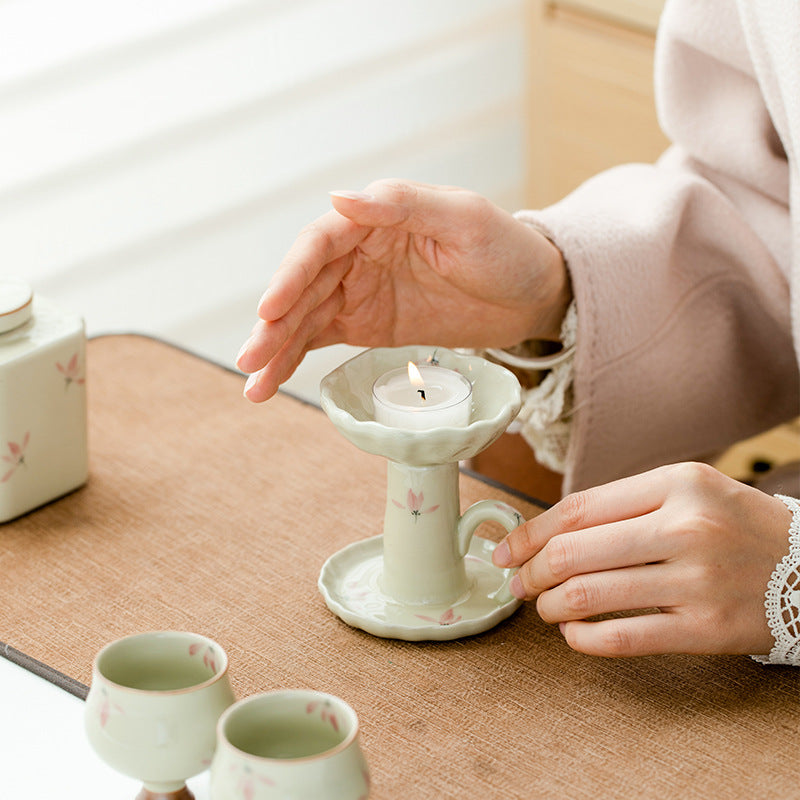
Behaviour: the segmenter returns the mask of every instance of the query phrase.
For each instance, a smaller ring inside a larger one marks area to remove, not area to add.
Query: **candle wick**
[[[424,401],[426,400],[426,396],[425,391],[424,389],[417,389],[418,393],[421,395],[421,399]]]

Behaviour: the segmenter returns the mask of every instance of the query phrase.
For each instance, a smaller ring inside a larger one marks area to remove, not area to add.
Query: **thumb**
[[[453,187],[436,186],[407,181],[393,180],[381,180],[370,184],[365,191],[338,190],[330,192],[331,202],[336,211],[360,225],[372,227],[394,227],[407,232],[435,237],[439,237],[453,228],[461,228],[463,221],[461,214],[470,203],[470,198],[477,197],[471,192]]]

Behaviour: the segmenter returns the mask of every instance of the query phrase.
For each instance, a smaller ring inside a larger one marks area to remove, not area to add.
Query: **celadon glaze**
[[[157,795],[181,791],[187,779],[207,769],[213,756],[216,742],[215,727],[220,716],[235,700],[228,678],[226,654],[218,644],[197,634],[172,631],[141,633],[115,641],[103,648],[95,659],[92,681],[85,708],[85,728],[90,744],[102,760],[117,771],[142,781],[144,789]]]
[[[447,349],[423,346],[410,346],[398,348],[378,348],[365,351],[346,362],[323,378],[321,385],[321,405],[339,431],[360,449],[411,466],[433,466],[471,458],[494,442],[516,416],[521,406],[521,387],[516,377],[505,368],[477,356],[463,355]],[[472,406],[469,424],[464,427],[441,427],[425,430],[402,430],[384,425],[375,420],[372,392],[374,381],[386,372],[408,364],[408,360],[419,364],[434,363],[459,372],[472,383]]]
[[[459,460],[472,457],[497,439],[519,411],[522,391],[516,377],[505,368],[475,356],[462,355],[442,348],[416,346],[367,350],[330,373],[321,383],[321,405],[339,431],[359,448],[388,458],[386,506],[383,523],[381,563],[376,565],[372,544],[352,545],[326,561],[318,584],[329,608],[347,622],[377,635],[409,639],[448,639],[489,629],[519,606],[507,588],[513,571],[495,569],[491,563],[492,542],[470,554],[474,530],[485,521],[496,521],[509,531],[524,522],[521,514],[503,502],[479,501],[460,515]],[[408,362],[435,364],[460,372],[472,383],[472,405],[469,423],[463,427],[437,427],[425,430],[408,430],[381,424],[375,419],[371,389],[377,377]]]
[[[465,593],[468,587],[464,561],[455,533],[459,517],[458,466],[454,463],[433,467],[411,467],[389,461],[388,466],[387,495],[383,531],[384,568],[381,583],[382,589],[390,596],[402,602],[417,604],[452,602]]]
[[[320,692],[290,689],[253,695],[231,706],[220,718],[217,728],[218,746],[211,766],[210,785],[211,800],[351,800],[367,800],[370,788],[369,770],[359,742],[358,718],[352,708],[340,698]]]
[[[510,531],[523,522],[522,516],[504,504],[482,501],[471,506],[462,518],[460,514],[459,472],[457,462],[433,467],[413,467],[389,461],[388,465],[387,494],[383,531],[383,573],[379,583],[384,592],[397,601],[417,605],[452,605],[472,589],[466,568],[465,559],[475,530],[482,522],[495,521]]]

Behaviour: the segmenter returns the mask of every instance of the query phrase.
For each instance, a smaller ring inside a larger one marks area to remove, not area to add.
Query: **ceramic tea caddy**
[[[512,614],[521,603],[507,590],[512,571],[499,569],[490,562],[495,543],[472,535],[481,522],[494,521],[511,531],[524,521],[520,513],[505,503],[485,499],[460,512],[458,462],[472,457],[496,441],[519,411],[522,391],[516,377],[505,368],[481,358],[440,348],[414,346],[366,350],[327,375],[321,383],[321,405],[337,429],[353,444],[365,451],[388,459],[386,506],[382,534],[350,545],[326,560],[317,583],[329,609],[349,624],[378,636],[411,640],[449,640],[485,631]],[[403,386],[402,370],[409,364],[409,380],[415,382],[411,367],[428,375],[425,383]],[[429,425],[422,419],[430,414]]]
[[[79,316],[63,311],[47,299],[36,296],[25,282],[0,278],[0,523],[9,520],[76,489],[87,480],[88,460],[85,370],[86,338],[83,320]]]

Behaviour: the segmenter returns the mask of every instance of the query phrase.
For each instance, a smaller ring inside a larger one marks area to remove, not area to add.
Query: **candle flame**
[[[412,385],[419,388],[424,388],[425,384],[417,366],[413,362],[409,361],[408,364],[408,377]]]

